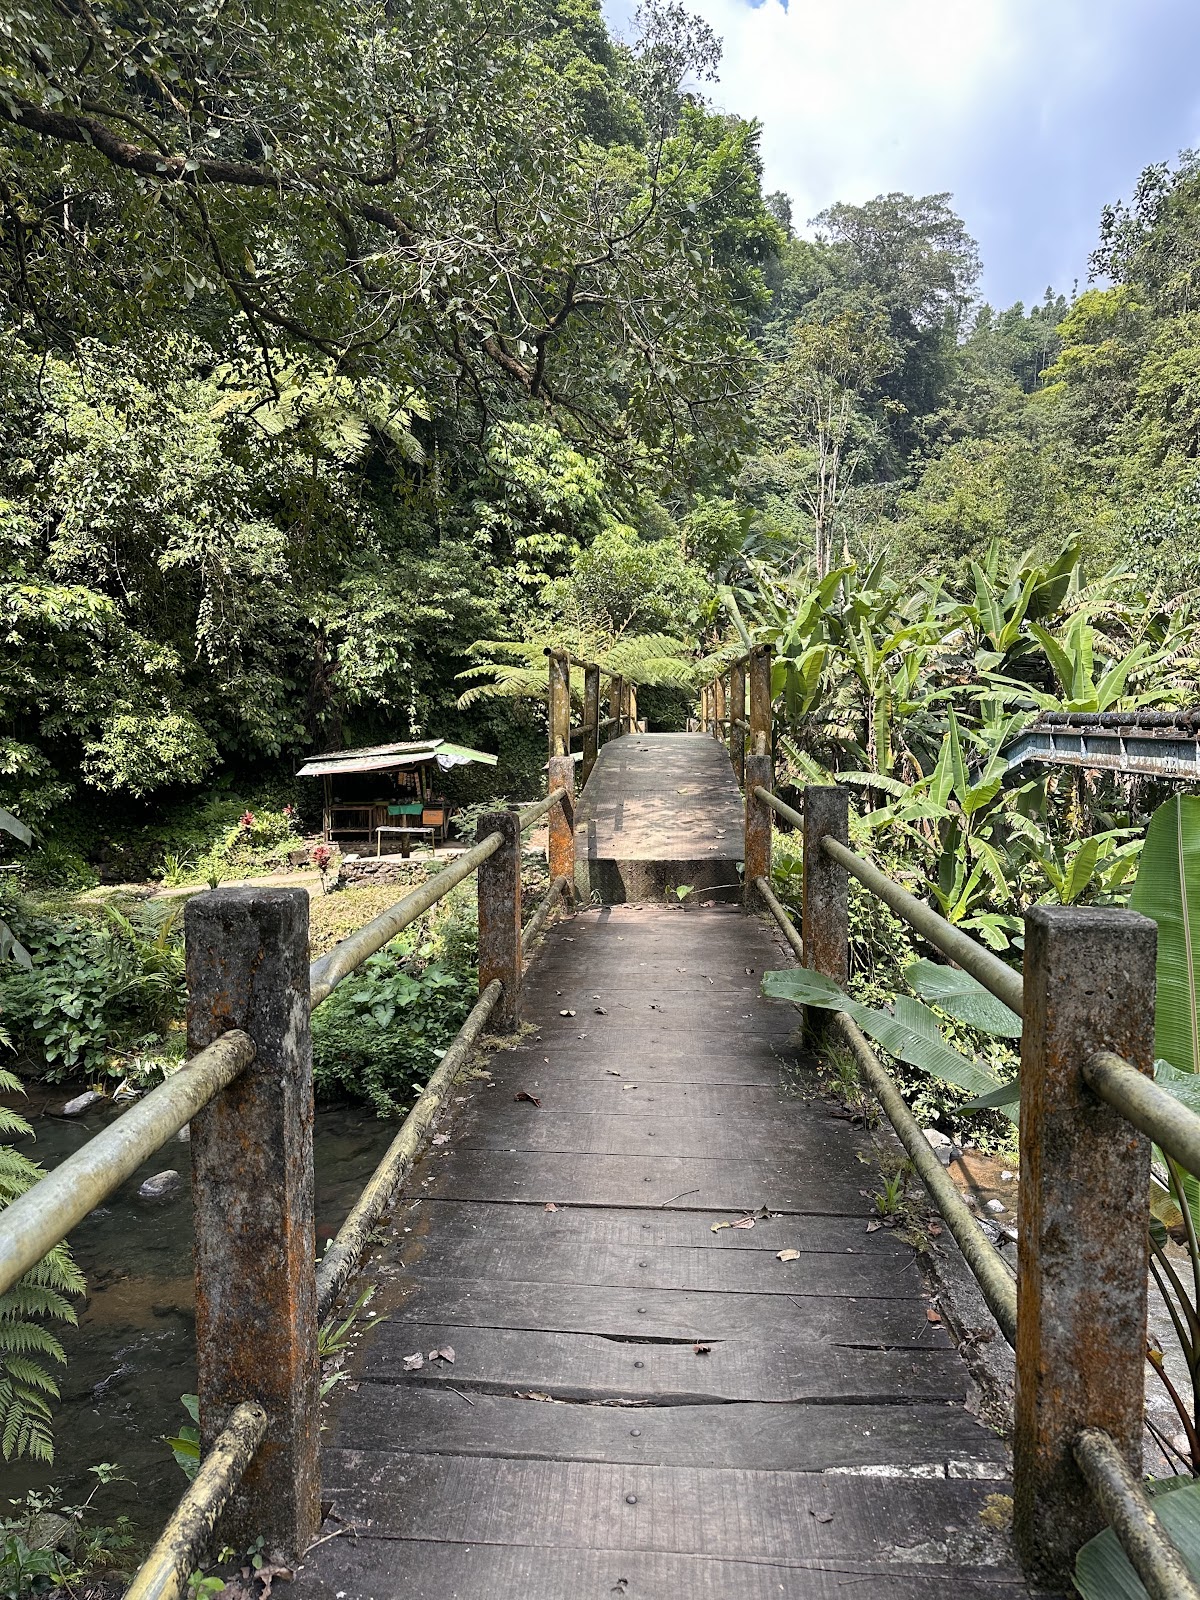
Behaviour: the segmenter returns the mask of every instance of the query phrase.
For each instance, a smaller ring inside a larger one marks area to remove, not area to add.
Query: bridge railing
[[[483,1030],[508,1031],[519,1025],[524,960],[558,902],[574,894],[574,769],[569,757],[550,760],[547,798],[528,807],[494,811],[480,819],[475,846],[316,961],[309,962],[308,896],[304,889],[229,888],[197,895],[184,908],[190,1058],[184,1066],[0,1213],[0,1294],[7,1290],[185,1125],[190,1124],[195,1232],[197,1370],[203,1457],[199,1472],[131,1584],[130,1600],[177,1600],[220,1518],[223,1541],[241,1548],[261,1534],[268,1548],[298,1558],[315,1535],[320,1515],[318,1330],[359,1261]],[[311,1013],[367,960],[470,876],[478,874],[479,998],[320,1263],[315,1254]],[[523,927],[521,879],[522,834],[549,818],[552,885]]]
[[[572,743],[581,742],[580,784],[587,784],[604,738],[637,731],[637,686],[627,678],[603,670],[599,665],[547,647],[545,652],[549,666],[548,721],[551,760],[570,757]],[[571,721],[571,667],[582,669],[584,678],[582,721],[574,726]],[[601,718],[603,678],[608,680],[608,715]]]
[[[849,791],[808,786],[797,810],[747,774],[747,899],[766,906],[803,964],[846,986],[849,974],[849,881],[851,877],[1021,1017],[1019,1226],[1016,1272],[984,1235],[865,1036],[845,1012],[833,1019],[963,1254],[1005,1338],[1015,1348],[1014,1536],[1025,1565],[1039,1580],[1069,1586],[1078,1549],[1108,1522],[1153,1600],[1200,1600],[1200,1591],[1158,1518],[1142,1484],[1151,1140],[1188,1173],[1200,1174],[1200,1118],[1153,1082],[1156,925],[1132,911],[1036,906],[1026,915],[1023,973],[1014,970],[848,847]],[[799,931],[771,888],[768,870],[751,876],[749,822],[754,806],[802,830],[803,888]]]

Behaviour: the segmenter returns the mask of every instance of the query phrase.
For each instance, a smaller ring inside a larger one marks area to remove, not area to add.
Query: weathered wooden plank
[[[1028,1589],[1008,1574],[991,1569],[912,1568],[911,1563],[864,1575],[846,1563],[739,1562],[699,1556],[610,1549],[557,1549],[483,1544],[453,1545],[418,1539],[393,1540],[360,1533],[353,1539],[335,1538],[313,1550],[288,1593],[298,1600],[382,1600],[402,1593],[405,1600],[594,1600],[781,1600],[842,1600],[865,1593],[872,1600],[1027,1600]],[[331,1521],[327,1533],[343,1526]]]
[[[622,1090],[621,1085],[632,1080],[623,1074],[617,1079],[596,1056],[587,1068],[561,1057],[557,1065],[548,1067],[539,1048],[502,1068],[494,1058],[491,1072],[497,1084],[511,1089],[513,1075],[534,1078],[544,1069],[543,1083],[554,1085],[560,1103],[580,1115],[613,1112],[615,1093],[621,1096],[619,1106],[626,1116],[653,1106],[655,1115],[666,1118],[717,1117],[727,1115],[743,1119],[786,1117],[805,1122],[827,1115],[837,1118],[837,1113],[820,1104],[790,1096],[777,1082],[692,1083],[639,1072],[636,1090]],[[491,1121],[503,1115],[519,1115],[519,1106],[509,1113],[510,1102],[504,1096],[480,1093],[470,1095],[470,1111],[447,1129],[457,1142],[459,1130],[474,1126],[475,1119]]]
[[[615,1340],[636,1341],[803,1340],[833,1344],[930,1349],[948,1342],[943,1328],[927,1321],[924,1298],[899,1298],[895,1285],[887,1283],[885,1297],[805,1295],[806,1274],[819,1257],[807,1256],[791,1263],[777,1263],[781,1273],[791,1272],[792,1293],[784,1295],[716,1293],[678,1289],[628,1289],[593,1283],[546,1283],[413,1274],[391,1265],[381,1274],[382,1294],[375,1304],[381,1311],[397,1309],[407,1321],[447,1320],[466,1325],[599,1334]],[[394,1331],[384,1322],[370,1336],[379,1345],[394,1344]]]
[[[675,1203],[692,1210],[752,1210],[764,1205],[774,1211],[838,1215],[868,1215],[871,1203],[859,1193],[860,1173],[798,1171],[795,1163],[782,1158],[714,1161],[702,1158],[599,1156],[548,1153],[531,1156],[492,1150],[486,1162],[475,1160],[472,1152],[450,1152],[446,1157],[424,1162],[418,1170],[418,1184],[435,1197],[530,1203],[551,1201],[610,1206],[664,1207]]]
[[[408,1231],[429,1241],[433,1259],[442,1239],[471,1236],[485,1249],[499,1242],[517,1244],[531,1260],[546,1244],[588,1247],[599,1244],[640,1257],[650,1250],[694,1249],[698,1240],[707,1251],[744,1254],[760,1252],[773,1259],[786,1233],[786,1244],[803,1251],[870,1256],[887,1262],[899,1256],[907,1263],[912,1257],[911,1248],[887,1228],[867,1235],[861,1218],[799,1217],[759,1219],[752,1230],[726,1228],[713,1233],[713,1221],[736,1220],[736,1216],[668,1210],[651,1211],[565,1206],[549,1214],[541,1208],[424,1199],[407,1202],[397,1215],[393,1236],[402,1257]]]
[[[824,1236],[827,1219],[804,1219],[806,1249],[799,1262],[779,1262],[776,1251],[797,1247],[797,1219],[781,1217],[757,1224],[758,1246],[739,1249],[713,1247],[708,1213],[695,1218],[693,1243],[656,1248],[645,1239],[617,1244],[602,1229],[583,1232],[556,1229],[552,1218],[540,1209],[504,1207],[510,1223],[518,1216],[533,1218],[535,1229],[521,1228],[511,1235],[503,1225],[490,1226],[485,1236],[466,1216],[439,1219],[434,1237],[421,1230],[399,1236],[393,1258],[406,1278],[423,1275],[493,1280],[784,1296],[925,1298],[924,1284],[912,1250],[863,1250],[874,1241],[859,1230],[853,1247],[836,1248]],[[843,1223],[838,1234],[849,1236]]]
[[[603,1462],[663,1466],[731,1466],[770,1471],[824,1471],[846,1469],[882,1475],[888,1470],[933,1476],[1005,1476],[1007,1455],[999,1439],[957,1404],[889,1405],[792,1405],[745,1403],[630,1408],[556,1402],[459,1390],[444,1385],[403,1386],[364,1383],[344,1400],[328,1447],[371,1452],[500,1456],[505,1458]]]
[[[713,1117],[690,1116],[686,1121],[649,1112],[628,1114],[628,1091],[622,1086],[631,1079],[613,1080],[606,1113],[577,1113],[570,1108],[570,1088],[552,1081],[541,1086],[542,1108],[506,1097],[468,1117],[453,1138],[454,1148],[482,1151],[551,1152],[608,1156],[644,1155],[741,1160],[754,1152],[769,1151],[780,1160],[813,1165],[850,1154],[843,1146],[845,1124],[824,1125],[811,1116],[741,1118],[735,1114]]]
[[[697,734],[633,735],[611,740],[602,750],[577,806],[577,830],[581,850],[585,843],[589,859],[693,860],[706,856],[734,863],[741,859],[743,846],[740,797],[727,753],[716,741]]]
[[[709,1084],[735,1089],[744,1086],[778,1090],[787,1060],[784,1048],[752,1051],[747,1042],[733,1037],[723,1048],[701,1052],[694,1038],[690,1044],[677,1036],[666,1046],[660,1039],[648,1040],[634,1031],[628,1040],[557,1039],[547,1036],[489,1059],[486,1067],[498,1084],[509,1087],[521,1072],[551,1067],[573,1080],[604,1079],[610,1066],[619,1068],[625,1080],[637,1082],[643,1075],[663,1084]]]
[[[330,1451],[326,1465],[326,1491],[343,1517],[371,1524],[372,1536],[415,1534],[458,1544],[518,1544],[587,1549],[617,1541],[626,1548],[761,1561],[852,1563],[865,1575],[901,1560],[979,1566],[1004,1553],[980,1516],[990,1496],[1008,1489],[1003,1479],[862,1478],[848,1475],[595,1463]]]
[[[966,1373],[956,1353],[944,1347],[905,1350],[854,1348],[791,1339],[777,1342],[737,1340],[712,1342],[708,1354],[698,1355],[692,1344],[629,1344],[598,1336],[413,1321],[397,1313],[370,1341],[356,1364],[356,1373],[374,1380],[416,1386],[432,1383],[503,1393],[534,1390],[567,1400],[625,1401],[631,1404],[696,1404],[711,1401],[840,1401],[902,1404],[966,1398]],[[456,1353],[452,1369],[436,1362],[414,1373],[404,1370],[405,1356],[450,1346]]]

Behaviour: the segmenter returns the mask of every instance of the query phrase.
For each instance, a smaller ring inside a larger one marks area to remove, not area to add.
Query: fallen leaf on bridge
[[[439,1146],[444,1145],[450,1142],[450,1136],[447,1134],[437,1134],[432,1137],[431,1144],[435,1146]]]
[[[800,1258],[801,1252],[795,1249],[789,1248],[777,1253],[777,1259],[783,1262],[789,1262]]]
[[[427,1359],[431,1362],[438,1360],[443,1361],[449,1364],[453,1364],[455,1360],[455,1353],[452,1347],[447,1346],[429,1352]]]
[[[558,1209],[557,1205],[553,1202],[549,1202],[544,1205],[544,1210],[551,1213],[556,1212]]]
[[[928,1321],[932,1324],[940,1324],[942,1320],[941,1314],[931,1308],[927,1308],[926,1315]]]
[[[638,1089],[638,1085],[631,1083],[626,1083],[622,1085],[622,1091]]]
[[[697,1344],[693,1347],[695,1353],[699,1356],[711,1353],[711,1346],[702,1344]]]
[[[525,1091],[521,1091],[514,1095],[514,1100],[526,1102],[540,1108],[542,1103],[539,1098]]]
[[[421,1370],[424,1365],[424,1358],[420,1352],[417,1352],[403,1358],[403,1370],[410,1371]]]
[[[565,1017],[574,1017],[577,1012],[573,1009],[560,1009],[559,1015]]]

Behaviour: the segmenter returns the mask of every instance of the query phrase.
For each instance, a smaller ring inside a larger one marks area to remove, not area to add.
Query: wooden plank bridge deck
[[[465,1088],[445,1145],[430,1149],[413,1174],[380,1253],[365,1269],[380,1317],[354,1355],[351,1381],[334,1389],[322,1461],[327,1536],[298,1573],[293,1600],[602,1600],[756,1600],[861,1595],[884,1600],[1004,1600],[1028,1593],[993,1522],[1008,1490],[1004,1446],[966,1410],[967,1372],[940,1324],[929,1321],[927,1292],[913,1251],[888,1230],[867,1231],[879,1176],[860,1160],[860,1135],[820,1097],[812,1062],[796,1050],[796,1012],[759,996],[761,970],[790,961],[771,929],[731,907],[686,911],[661,905],[592,907],[553,928],[526,984],[526,1030]],[[708,770],[715,744],[695,738],[696,771]],[[754,1227],[712,1229],[749,1214]]]

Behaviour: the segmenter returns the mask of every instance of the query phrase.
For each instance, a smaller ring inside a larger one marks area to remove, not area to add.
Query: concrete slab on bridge
[[[526,981],[527,1031],[487,1061],[488,1073],[465,1084],[447,1144],[428,1150],[412,1175],[381,1251],[364,1270],[378,1315],[332,1394],[321,1469],[328,1522],[288,1592],[289,1600],[827,1600],[852,1594],[894,1600],[1027,1600],[1001,1531],[1009,1488],[1004,1446],[967,1411],[968,1373],[930,1304],[915,1252],[874,1218],[878,1173],[860,1159],[861,1133],[823,1097],[813,1062],[796,1049],[797,1012],[758,993],[762,969],[790,963],[770,927],[735,910],[621,906],[586,910],[553,928]]]
[[[636,734],[619,737],[602,747],[594,770],[579,799],[576,814],[577,885],[584,900],[596,894],[603,904],[660,903],[677,887],[691,886],[693,903],[701,898],[732,901],[740,895],[739,865],[744,857],[744,804],[725,748],[709,735],[697,734]]]

